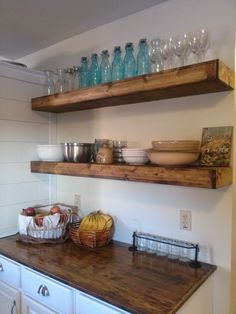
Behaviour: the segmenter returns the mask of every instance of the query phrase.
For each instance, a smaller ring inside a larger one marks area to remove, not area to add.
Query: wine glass
[[[171,69],[173,64],[174,46],[173,38],[171,36],[169,39],[165,40],[162,41],[162,56],[164,63],[164,70],[167,69]]]
[[[179,36],[175,37],[174,42],[174,52],[177,57],[178,57],[179,61],[179,65],[182,66],[186,64],[186,60],[189,53],[190,52],[189,39],[187,34],[182,35],[184,36]]]
[[[196,62],[200,62],[201,60],[201,47],[199,38],[198,33],[193,32],[195,33],[190,33],[188,34],[189,40],[189,44],[191,52],[194,54],[194,58]]]
[[[198,33],[198,36],[200,44],[200,51],[202,60],[206,59],[205,58],[205,56],[210,44],[210,39],[209,32],[202,28]]]

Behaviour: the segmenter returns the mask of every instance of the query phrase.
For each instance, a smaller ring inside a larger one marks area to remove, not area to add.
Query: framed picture
[[[225,127],[215,127],[203,128],[202,134],[201,151],[200,161],[200,165],[205,166],[230,166],[231,152],[232,141],[233,127],[231,126],[227,126]]]

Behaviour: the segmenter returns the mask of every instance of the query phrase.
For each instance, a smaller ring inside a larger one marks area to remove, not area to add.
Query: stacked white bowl
[[[129,164],[140,165],[145,164],[149,161],[148,160],[147,154],[145,149],[141,148],[123,148],[122,151],[122,156],[125,162]]]

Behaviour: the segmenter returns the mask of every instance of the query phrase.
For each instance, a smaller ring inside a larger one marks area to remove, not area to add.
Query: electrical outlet
[[[189,210],[180,210],[180,229],[185,230],[186,230],[190,231],[192,228],[192,222],[191,211]]]
[[[81,196],[77,193],[75,193],[74,196],[74,206],[76,206],[79,210],[81,207]]]

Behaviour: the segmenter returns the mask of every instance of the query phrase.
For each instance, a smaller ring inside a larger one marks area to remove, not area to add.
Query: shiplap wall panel
[[[28,121],[48,124],[49,117],[49,113],[39,112],[38,112],[31,110],[31,105],[30,101],[24,101],[1,98],[0,99],[0,115],[1,119],[11,120],[24,121]]]
[[[37,144],[52,142],[53,126],[51,123],[51,115],[47,113],[36,113],[31,110],[31,98],[43,94],[42,77],[33,74],[26,70],[11,68],[0,66],[0,213],[1,217],[0,224],[0,237],[17,232],[17,222],[18,214],[23,208],[40,204],[49,204],[50,195],[49,175],[38,175],[30,172],[30,160],[38,159],[37,154]]]

